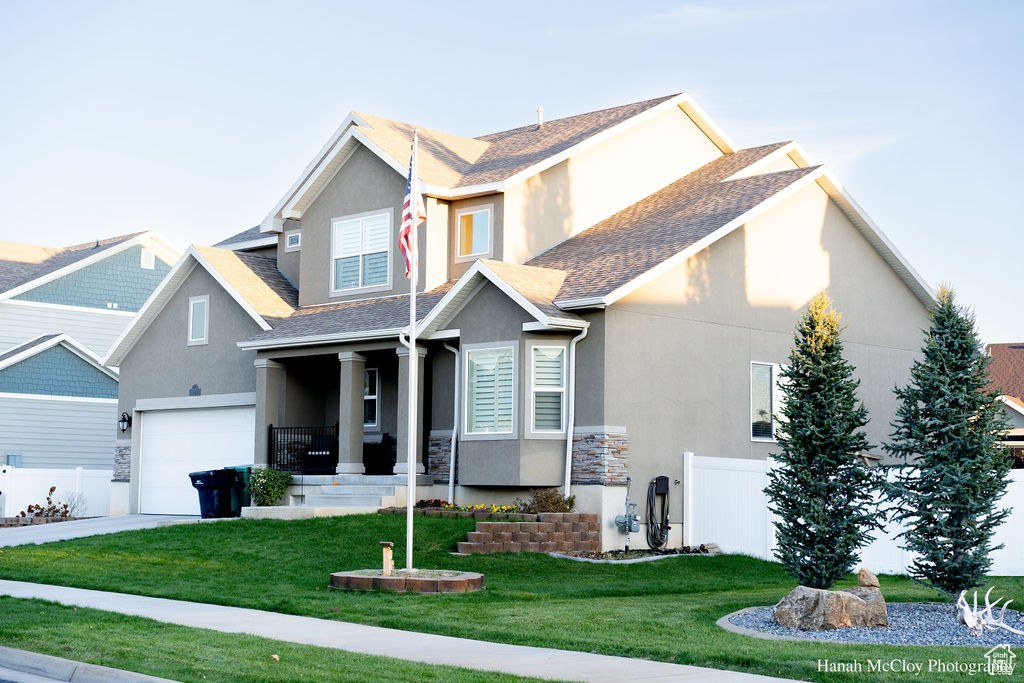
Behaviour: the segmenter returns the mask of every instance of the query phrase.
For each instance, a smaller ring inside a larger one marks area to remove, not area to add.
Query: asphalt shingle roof
[[[535,124],[473,138],[469,138],[424,128],[359,112],[353,112],[369,125],[358,128],[402,167],[408,165],[414,127],[418,130],[419,138],[418,174],[426,183],[455,188],[504,180],[529,167],[561,152],[609,128],[625,121],[675,96],[663,97],[549,121],[540,126]]]
[[[263,239],[267,237],[274,237],[274,235],[266,235],[261,232],[261,226],[257,225],[225,239],[213,245],[216,247],[223,247],[227,245],[256,240]]]
[[[0,242],[0,292],[9,290],[70,265],[106,249],[136,237],[142,233],[134,233],[67,247],[57,248],[6,242]]]
[[[990,344],[986,347],[992,359],[989,369],[990,381],[988,385],[989,389],[1014,398],[1024,399],[1024,342],[1016,343]]]
[[[59,336],[59,332],[40,336],[15,348],[9,350],[0,355],[0,363],[35,347],[43,344]]]
[[[212,247],[197,247],[196,250],[235,290],[254,310],[272,326],[291,315],[298,305],[298,293],[296,289],[277,268],[275,258],[261,256]]]
[[[605,296],[730,222],[813,171],[818,167],[795,169],[731,180],[726,179],[786,144],[786,142],[742,150],[719,158],[601,222],[528,261],[527,265],[563,271],[567,274],[556,301]]]

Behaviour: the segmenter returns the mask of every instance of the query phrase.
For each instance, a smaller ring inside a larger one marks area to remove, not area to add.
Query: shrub
[[[255,506],[271,506],[278,505],[292,479],[292,473],[265,468],[253,468],[247,488]]]
[[[575,496],[564,497],[556,489],[550,488],[548,489],[531,489],[527,500],[516,499],[515,506],[519,512],[527,514],[546,513],[563,513],[572,512],[575,508]]]
[[[63,502],[54,503],[52,500],[53,495],[56,490],[56,486],[50,486],[45,505],[34,504],[30,504],[26,510],[20,512],[20,517],[31,517],[64,518],[71,517],[73,512],[69,503]]]
[[[451,505],[447,501],[435,498],[433,499],[422,499],[416,502],[414,506],[416,508],[437,508],[448,507]]]

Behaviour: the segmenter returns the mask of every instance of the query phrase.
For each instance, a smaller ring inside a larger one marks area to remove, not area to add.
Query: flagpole
[[[416,454],[418,397],[417,393],[418,367],[418,356],[416,344],[416,293],[418,278],[418,219],[415,198],[411,206],[413,224],[410,234],[411,249],[410,288],[410,325],[408,337],[408,376],[407,477],[407,492],[406,569],[413,570],[413,528],[416,482],[415,452]],[[412,195],[414,199],[419,190],[417,171],[417,148],[418,136],[414,130],[410,177]]]

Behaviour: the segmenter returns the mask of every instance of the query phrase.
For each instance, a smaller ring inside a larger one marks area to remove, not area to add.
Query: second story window
[[[457,243],[456,255],[459,260],[492,255],[491,240],[492,208],[488,206],[467,208],[456,213]]]
[[[287,252],[298,251],[301,247],[301,232],[297,230],[290,231],[285,234],[285,251]]]
[[[362,288],[386,286],[389,281],[390,212],[379,212],[355,217],[335,219],[332,223],[332,292]]]
[[[187,345],[200,345],[208,343],[209,309],[209,295],[190,297],[188,304],[188,330]]]

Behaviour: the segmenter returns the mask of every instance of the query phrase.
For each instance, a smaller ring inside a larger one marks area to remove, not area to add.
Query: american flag
[[[415,232],[417,225],[426,218],[424,205],[418,185],[418,180],[415,180],[418,135],[414,132],[406,192],[404,201],[402,222],[399,234],[399,248],[405,258],[405,273],[407,278],[413,279],[413,267],[415,248],[417,242]]]

